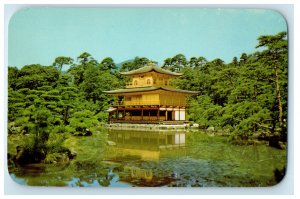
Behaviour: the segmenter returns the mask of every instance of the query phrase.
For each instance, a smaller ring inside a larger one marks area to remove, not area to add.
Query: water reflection
[[[108,137],[108,143],[110,144],[109,153],[107,160],[115,162],[121,159],[123,167],[119,174],[121,180],[140,186],[160,186],[168,184],[173,180],[172,172],[167,169],[166,171],[158,170],[159,160],[163,158],[175,158],[186,154],[185,141],[186,136],[185,132],[149,132],[127,131],[110,131]]]
[[[163,158],[166,155],[170,156],[171,155],[178,155],[178,152],[181,151],[181,153],[185,151],[185,132],[145,132],[123,131],[110,131],[109,134],[108,139],[111,146],[111,150],[114,150],[113,154],[114,153],[121,156],[129,156],[134,157],[136,156],[145,161],[158,161],[162,155]]]
[[[135,186],[174,186],[178,187],[205,186],[213,187],[228,186],[266,186],[276,184],[274,177],[274,170],[283,168],[286,164],[286,151],[272,148],[265,145],[249,146],[239,146],[228,143],[224,137],[212,137],[200,132],[191,133],[179,132],[158,132],[116,131],[111,131],[107,132],[101,132],[88,137],[70,137],[68,141],[77,153],[77,157],[67,164],[37,164],[22,166],[15,166],[10,172],[13,179],[20,184],[44,186],[63,186],[106,187],[110,186],[114,187]]]

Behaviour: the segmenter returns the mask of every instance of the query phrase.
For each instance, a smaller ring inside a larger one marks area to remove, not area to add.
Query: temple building
[[[171,79],[181,76],[183,74],[173,72],[160,68],[153,64],[149,64],[141,68],[126,72],[121,72],[121,75],[129,77],[130,83],[126,85],[126,88],[117,90],[105,91],[108,94],[117,96],[119,100],[109,108],[109,122],[126,123],[164,123],[177,124],[186,122],[187,100],[187,96],[198,94],[197,91],[180,90],[171,86]]]

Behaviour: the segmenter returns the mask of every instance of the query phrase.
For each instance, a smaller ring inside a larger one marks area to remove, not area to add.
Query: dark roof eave
[[[201,92],[199,91],[195,91],[183,90],[179,89],[165,88],[161,87],[162,90],[170,91],[175,92],[180,92],[192,94],[198,94]]]
[[[122,89],[107,91],[103,91],[104,93],[111,94],[116,94],[129,93],[142,92],[146,92],[158,90],[163,90],[173,92],[177,92],[191,94],[198,94],[201,92],[197,91],[192,91],[176,89],[160,87],[148,87],[144,88],[143,87],[139,88],[136,88]]]
[[[134,75],[141,74],[153,71],[155,71],[159,73],[171,75],[176,76],[180,76],[184,75],[182,73],[178,73],[170,71],[160,68],[153,66],[144,66],[144,67],[134,70],[126,72],[120,72],[121,75]]]

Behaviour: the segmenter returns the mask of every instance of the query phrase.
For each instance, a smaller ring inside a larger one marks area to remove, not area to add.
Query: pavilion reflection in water
[[[108,139],[112,146],[110,146],[110,157],[114,156],[116,161],[121,161],[124,167],[123,174],[119,175],[122,178],[138,179],[143,179],[147,183],[154,183],[159,177],[152,169],[143,167],[139,164],[132,164],[132,162],[128,163],[127,161],[130,159],[134,159],[138,162],[149,162],[158,163],[161,158],[174,158],[179,157],[186,154],[185,145],[185,140],[186,136],[185,132],[150,132],[128,131],[109,131]]]
[[[108,140],[115,145],[114,148],[122,151],[126,155],[132,155],[139,156],[143,160],[158,160],[161,155],[170,155],[173,153],[178,153],[178,151],[184,151],[185,145],[185,132],[150,132],[128,131],[110,131],[109,134]]]

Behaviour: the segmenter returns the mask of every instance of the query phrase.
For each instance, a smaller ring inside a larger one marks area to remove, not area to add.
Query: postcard
[[[268,9],[256,9],[152,7],[100,7],[96,8],[62,7],[33,7],[20,10],[11,17],[8,29],[8,86],[7,160],[9,175],[16,183],[29,186],[103,187],[269,187],[280,183],[285,175],[287,166],[288,108],[288,34],[286,20],[279,12]]]

